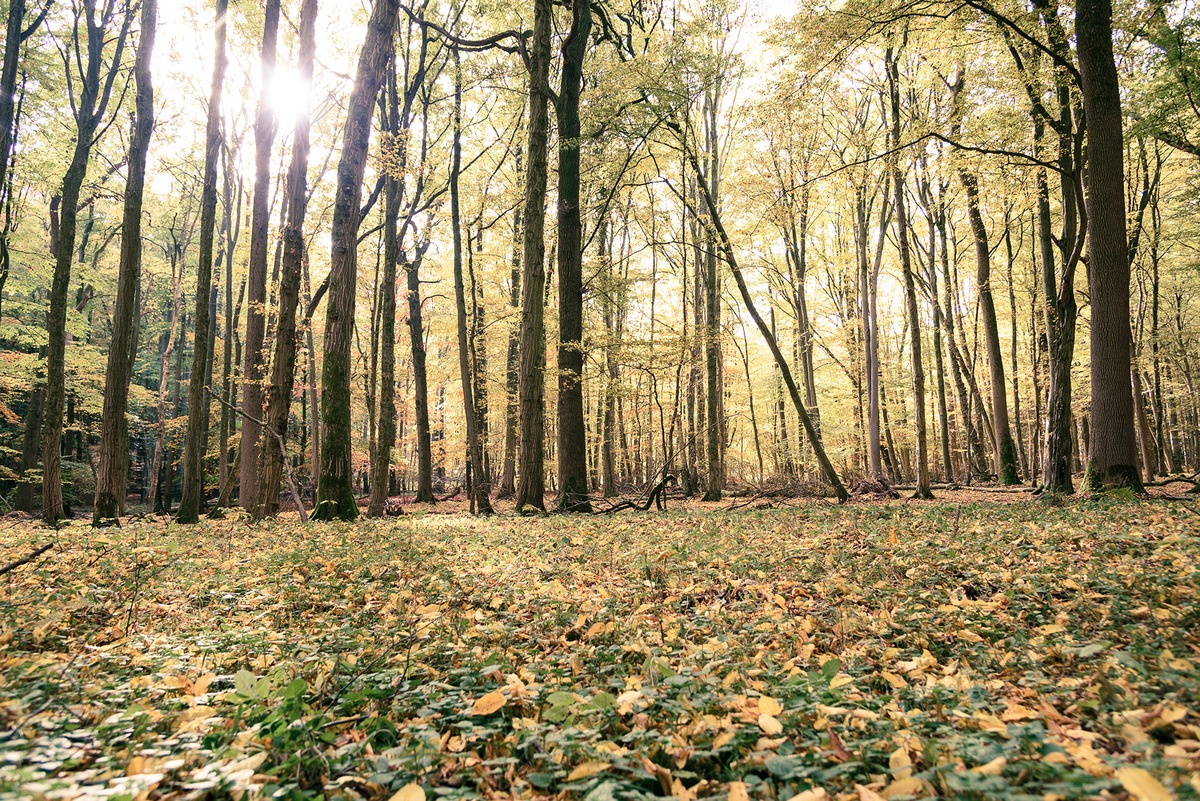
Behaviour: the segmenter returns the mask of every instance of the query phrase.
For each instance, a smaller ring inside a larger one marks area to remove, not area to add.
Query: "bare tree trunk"
[[[911,332],[911,358],[913,374],[917,472],[915,498],[932,498],[928,465],[925,401],[925,389],[920,320],[915,283],[909,249],[909,226],[907,216],[904,184],[898,154],[892,158],[892,179],[901,265],[904,279],[909,328]],[[889,85],[891,97],[891,132],[893,148],[899,146],[900,136],[898,55],[888,48]]]
[[[292,157],[287,180],[288,216],[283,232],[283,245],[274,356],[270,383],[268,387],[265,426],[280,437],[279,442],[286,442],[291,400],[294,385],[297,349],[296,320],[304,255],[303,225],[307,207],[307,174],[310,144],[310,112],[306,109],[299,112],[295,121]],[[280,486],[286,455],[274,440],[266,443],[262,450],[262,462],[256,514],[262,517],[277,513]],[[300,13],[299,69],[302,80],[311,82],[314,60],[318,0],[304,0]]]
[[[590,512],[586,455],[586,429],[583,406],[583,379],[584,357],[582,346],[583,324],[582,237],[580,188],[581,134],[579,112],[584,60],[588,49],[591,24],[591,0],[576,0],[572,5],[572,27],[562,47],[563,62],[559,92],[555,107],[558,121],[559,160],[558,177],[558,288],[560,327],[558,354],[558,473],[559,495],[556,510],[562,512]]]
[[[157,21],[157,0],[142,0],[138,49],[134,69],[136,84],[135,114],[128,156],[128,174],[124,201],[122,238],[117,293],[112,313],[113,330],[106,372],[93,524],[97,526],[117,518],[124,511],[129,460],[126,412],[133,360],[137,349],[137,299],[141,268],[141,218],[148,146],[154,127],[153,90],[151,64]]]
[[[1089,485],[1094,489],[1113,487],[1143,488],[1137,467],[1133,401],[1130,374],[1131,345],[1129,289],[1130,271],[1125,230],[1123,143],[1120,90],[1112,48],[1111,7],[1109,0],[1079,0],[1076,9],[1077,50],[1088,136],[1086,193],[1089,255],[1087,274],[1091,300],[1090,372],[1092,405],[1088,473]]]
[[[484,476],[483,448],[479,433],[473,391],[470,361],[470,342],[468,334],[466,295],[463,271],[462,237],[459,186],[461,168],[462,80],[458,51],[454,50],[455,78],[453,140],[449,182],[453,236],[453,263],[458,335],[460,377],[462,389],[468,452],[470,461],[468,467],[472,477],[471,486],[473,493],[471,508],[477,515],[493,515],[487,489],[487,483]]]
[[[517,511],[533,510],[544,511],[544,387],[545,353],[544,300],[546,279],[545,272],[544,213],[547,177],[548,119],[550,48],[552,9],[551,0],[534,0],[534,26],[530,50],[530,119],[528,133],[528,168],[525,193],[519,387],[520,456],[516,506]]]
[[[243,417],[239,456],[239,502],[243,509],[255,510],[260,499],[259,486],[263,442],[261,429],[257,421],[263,414],[263,381],[267,267],[267,259],[270,242],[269,217],[271,155],[277,128],[269,93],[276,68],[278,34],[281,0],[265,0],[260,63],[260,93],[255,124],[255,174],[251,213],[247,292],[247,315],[241,388]]]
[[[323,435],[317,502],[313,514],[313,520],[354,520],[358,515],[351,466],[351,436],[350,380],[352,371],[350,349],[354,326],[355,295],[357,288],[357,238],[360,222],[359,203],[371,132],[372,110],[387,65],[399,8],[398,0],[376,0],[369,20],[346,118],[331,232],[332,246],[329,298],[327,302],[321,405]]]
[[[183,490],[177,518],[181,524],[197,523],[204,504],[203,445],[208,419],[208,401],[204,390],[207,365],[209,320],[208,297],[212,278],[213,246],[217,199],[216,172],[222,141],[220,122],[224,77],[227,64],[226,43],[226,19],[229,0],[217,0],[215,24],[216,52],[209,103],[199,237],[199,251],[195,308],[193,361],[188,394],[188,419],[184,453],[184,475]]]
[[[506,384],[505,431],[500,485],[497,492],[497,498],[510,498],[514,496],[516,479],[520,336],[519,324],[510,324],[506,361]],[[521,245],[523,234],[523,207],[518,203],[513,210],[512,250],[509,293],[511,313],[519,322],[521,298],[521,270],[522,256]],[[518,184],[524,174],[523,152],[518,148],[515,153],[514,170]]]

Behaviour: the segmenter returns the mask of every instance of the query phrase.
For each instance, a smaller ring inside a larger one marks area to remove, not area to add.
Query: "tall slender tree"
[[[272,94],[277,58],[277,43],[282,0],[266,0],[260,62],[260,86],[255,127],[255,172],[251,211],[244,360],[242,379],[242,408],[246,415],[243,419],[239,453],[239,500],[243,509],[254,509],[259,499],[258,484],[262,448],[274,448],[274,443],[263,443],[259,421],[263,405],[263,358],[266,312],[267,261],[269,245],[269,200],[272,187],[270,172],[272,150],[277,130]]]
[[[54,524],[64,516],[61,460],[65,385],[66,315],[82,185],[87,174],[91,153],[108,113],[115,83],[122,70],[122,61],[133,17],[133,7],[108,0],[101,9],[98,0],[87,0],[73,8],[75,16],[69,46],[74,57],[63,59],[74,121],[76,139],[58,196],[60,212],[54,239],[54,267],[47,324],[48,338],[44,411],[42,498],[42,516],[47,523]]]
[[[137,350],[137,305],[141,272],[142,240],[141,230],[143,193],[149,144],[154,126],[154,94],[151,65],[157,24],[157,0],[142,0],[134,75],[136,83],[135,111],[128,155],[128,173],[124,200],[121,247],[117,292],[112,312],[113,328],[106,373],[93,525],[99,525],[117,519],[124,510],[129,460],[128,445],[127,407],[133,360]]]
[[[583,309],[581,183],[581,143],[580,105],[584,60],[588,49],[591,24],[591,0],[576,0],[572,4],[572,26],[564,42],[560,86],[555,106],[558,125],[559,158],[558,179],[558,244],[557,248],[559,317],[560,333],[558,351],[558,495],[557,511],[591,512],[588,493],[586,428],[583,397]]]
[[[286,457],[283,446],[287,439],[290,406],[295,378],[297,347],[296,322],[305,249],[303,229],[307,206],[307,174],[310,146],[311,111],[304,105],[295,118],[291,160],[287,179],[288,215],[284,228],[277,318],[271,377],[267,392],[267,404],[264,422],[270,441],[264,442],[257,508],[259,517],[277,512],[280,482]],[[311,84],[314,65],[318,0],[304,0],[300,10],[299,71],[302,80]]]
[[[544,209],[547,181],[547,154],[549,134],[548,106],[550,98],[549,75],[551,52],[552,0],[534,0],[534,24],[530,53],[529,115],[522,257],[522,305],[519,376],[519,438],[518,483],[515,502],[518,511],[532,510],[545,511],[544,494],[544,468],[545,452],[544,433],[545,331],[544,316],[545,272]]]
[[[351,473],[351,445],[352,427],[350,401],[351,365],[351,343],[354,332],[355,295],[357,290],[357,238],[361,221],[359,204],[372,126],[372,112],[388,61],[399,8],[398,0],[376,0],[369,19],[344,127],[342,153],[338,168],[331,234],[332,246],[322,371],[321,417],[322,421],[321,460],[316,507],[313,516],[317,520],[354,520],[358,515]]]
[[[209,297],[211,287],[217,202],[217,163],[222,149],[221,111],[225,74],[228,62],[226,47],[228,0],[217,0],[215,19],[215,52],[206,128],[205,151],[199,234],[199,248],[195,302],[193,357],[188,389],[188,417],[183,460],[183,488],[177,518],[181,524],[197,523],[204,504],[203,462],[205,437],[207,430],[209,404],[205,393],[210,344],[209,329],[212,322],[210,318]]]

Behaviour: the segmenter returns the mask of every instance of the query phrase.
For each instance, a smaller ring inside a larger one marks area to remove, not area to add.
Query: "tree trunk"
[[[560,332],[558,351],[558,476],[559,492],[557,512],[590,512],[586,454],[586,429],[583,406],[583,381],[584,355],[582,347],[583,320],[582,231],[580,189],[581,134],[579,111],[584,61],[589,44],[591,21],[591,0],[576,0],[572,5],[572,27],[564,43],[560,88],[556,106],[559,148],[558,189],[558,245],[557,249]]]
[[[264,421],[267,428],[286,443],[297,353],[296,320],[304,255],[303,223],[307,209],[307,174],[310,144],[310,112],[305,108],[299,112],[295,121],[292,156],[287,180],[288,214],[284,229],[277,320],[271,378],[267,393],[267,403]],[[276,514],[278,507],[279,489],[286,455],[271,433],[263,446],[256,514],[260,517]],[[299,69],[302,81],[311,82],[314,60],[318,0],[304,0],[300,13]]]
[[[1015,447],[1009,420],[1003,354],[999,338],[997,317],[991,289],[991,253],[986,229],[980,209],[977,177],[960,168],[959,178],[966,194],[968,211],[975,249],[979,300],[991,378],[991,397],[993,436],[997,452],[997,477],[1003,485],[1017,484],[1019,480]]]
[[[520,338],[519,322],[510,325],[506,359],[506,382],[505,431],[500,484],[497,493],[497,498],[510,498],[514,496],[516,476]],[[523,233],[523,207],[517,203],[513,210],[513,221],[509,300],[512,317],[519,321],[520,317],[521,297],[520,281],[522,257],[521,245]],[[519,185],[524,173],[523,152],[517,147],[514,157],[514,171]]]
[[[1133,401],[1130,377],[1131,342],[1128,246],[1126,239],[1122,124],[1119,85],[1112,47],[1111,8],[1109,0],[1079,0],[1076,10],[1077,49],[1088,138],[1086,199],[1088,218],[1087,232],[1089,251],[1087,275],[1091,299],[1090,371],[1092,404],[1088,472],[1089,484],[1094,490],[1115,487],[1143,488],[1137,467]]]
[[[850,497],[828,457],[818,434],[806,409],[785,357],[766,322],[758,312],[740,270],[730,241],[722,223],[719,210],[704,181],[701,167],[694,153],[686,147],[681,129],[675,123],[668,123],[685,146],[685,154],[693,171],[700,179],[697,183],[714,231],[714,238],[733,274],[743,303],[767,344],[783,379],[822,473],[834,490],[839,502],[846,502]]]
[[[43,433],[42,518],[52,526],[63,517],[61,455],[65,393],[66,316],[81,189],[86,176],[91,152],[107,110],[115,79],[118,75],[132,17],[131,8],[125,8],[121,27],[106,64],[105,53],[116,8],[110,8],[98,18],[96,0],[88,0],[83,7],[75,9],[77,32],[81,14],[86,31],[87,53],[76,53],[74,58],[65,60],[67,70],[73,69],[72,64],[79,66],[75,115],[75,146],[61,186],[60,216],[55,239],[55,263],[50,293],[50,308],[47,322],[48,342],[45,403],[43,413]]]
[[[142,0],[140,15],[140,37],[134,70],[136,85],[135,113],[128,157],[128,175],[124,200],[122,237],[117,292],[112,312],[113,330],[106,372],[93,524],[98,525],[117,518],[124,511],[129,460],[127,419],[126,415],[133,360],[137,349],[136,307],[141,267],[141,218],[148,146],[154,127],[153,93],[151,62],[157,23],[157,0]]]
[[[323,435],[317,502],[313,514],[313,520],[355,520],[357,510],[351,465],[351,444],[352,432],[350,386],[352,368],[350,350],[354,327],[355,296],[357,288],[357,239],[360,222],[359,205],[372,125],[372,111],[388,60],[399,7],[398,0],[376,0],[369,20],[345,123],[341,160],[339,164],[331,234],[332,248],[322,374],[321,412]]]
[[[460,374],[469,460],[468,470],[472,478],[470,483],[473,494],[471,506],[473,513],[490,516],[493,512],[487,492],[487,483],[484,475],[483,448],[479,433],[473,391],[474,384],[471,373],[466,297],[463,269],[462,238],[459,183],[461,169],[462,79],[458,51],[455,49],[455,84],[452,152],[449,179],[453,242],[453,263]]]
[[[550,0],[534,0],[534,26],[530,50],[529,121],[524,215],[522,301],[519,377],[519,481],[515,500],[517,511],[535,510],[544,511],[544,414],[545,330],[544,321],[545,269],[544,216],[547,176],[549,78],[552,7]]]
[[[913,374],[915,427],[917,465],[915,498],[932,498],[928,465],[924,372],[922,356],[921,327],[915,284],[909,248],[909,227],[906,208],[905,190],[898,152],[892,159],[892,180],[901,266],[904,280],[909,329],[911,333],[911,359]],[[888,48],[888,64],[891,113],[891,134],[893,147],[899,147],[900,135],[898,55]]]
[[[206,129],[206,145],[199,235],[199,250],[195,307],[193,360],[188,393],[188,417],[183,466],[184,481],[177,521],[184,524],[197,523],[204,503],[203,460],[203,443],[208,421],[208,400],[205,393],[205,379],[207,371],[210,322],[208,300],[212,277],[213,251],[217,198],[217,162],[222,146],[221,111],[224,77],[227,64],[226,43],[226,19],[229,0],[217,0],[215,24],[216,50]]]
[[[259,99],[255,124],[255,174],[251,212],[247,292],[247,313],[242,380],[242,410],[247,416],[243,417],[239,456],[239,502],[243,509],[255,510],[260,499],[259,486],[262,448],[273,449],[274,443],[263,443],[261,428],[257,421],[263,417],[263,355],[265,331],[267,259],[270,242],[269,229],[270,173],[271,155],[277,129],[270,93],[275,71],[281,0],[265,0],[263,37],[261,46]]]

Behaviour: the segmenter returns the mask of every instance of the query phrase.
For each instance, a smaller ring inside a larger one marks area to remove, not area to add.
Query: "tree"
[[[183,460],[183,490],[177,517],[181,524],[197,523],[204,504],[203,445],[207,429],[209,405],[206,392],[210,345],[209,330],[212,323],[209,306],[211,287],[217,200],[217,163],[222,147],[221,110],[225,73],[227,67],[226,38],[228,0],[217,0],[215,19],[215,56],[209,100],[205,139],[205,153],[199,229],[199,251],[195,302],[193,358],[188,391],[188,417]]]
[[[519,371],[519,434],[518,485],[515,499],[517,511],[533,510],[544,511],[544,426],[545,336],[544,313],[545,274],[544,209],[547,179],[548,120],[550,49],[552,6],[550,0],[534,0],[534,24],[530,53],[529,114],[522,256],[522,305]]]
[[[909,240],[910,230],[907,213],[906,191],[899,153],[901,129],[900,114],[899,55],[895,48],[889,47],[885,60],[887,68],[891,119],[891,146],[897,151],[892,157],[891,164],[898,245],[904,285],[910,341],[913,379],[917,469],[917,486],[913,498],[932,498],[928,465],[928,447],[926,426],[924,369],[922,355],[922,328],[919,314]]]
[[[115,82],[120,74],[123,55],[132,20],[132,9],[126,5],[119,16],[115,0],[107,0],[103,9],[98,8],[98,0],[87,0],[74,8],[76,16],[69,47],[73,54],[64,53],[64,66],[74,120],[76,137],[70,162],[62,180],[59,198],[60,216],[52,243],[55,259],[47,324],[49,339],[46,367],[46,390],[44,410],[42,499],[42,519],[52,525],[64,516],[61,457],[65,382],[66,315],[82,185],[86,177],[92,149],[105,130],[102,124],[107,114]],[[106,59],[109,43],[113,48]]]
[[[278,34],[281,0],[266,0],[261,51],[260,93],[255,124],[255,168],[250,227],[250,254],[248,266],[246,331],[244,345],[244,364],[242,376],[242,409],[246,414],[243,420],[239,454],[239,497],[241,507],[253,510],[261,497],[258,490],[263,442],[258,420],[263,408],[263,352],[265,331],[267,264],[269,241],[269,197],[271,189],[270,161],[277,128],[270,95],[276,67]],[[275,443],[265,443],[269,450]]]
[[[306,107],[295,118],[291,160],[287,180],[287,222],[283,231],[283,247],[274,352],[264,423],[272,439],[278,434],[278,443],[269,440],[263,448],[256,513],[261,518],[277,512],[281,476],[287,456],[281,443],[286,443],[292,391],[294,386],[297,343],[296,318],[305,250],[303,229],[307,206],[307,174],[310,145],[311,114]],[[311,83],[315,56],[318,0],[304,0],[300,14],[299,70],[304,81]]]
[[[558,289],[560,329],[558,352],[558,512],[590,512],[586,456],[587,450],[583,392],[584,356],[582,338],[583,333],[582,226],[580,191],[581,175],[580,161],[581,151],[580,98],[583,80],[583,64],[588,49],[591,24],[591,0],[576,0],[572,5],[572,26],[562,47],[563,57],[559,91],[555,105],[558,122],[559,159],[558,180]]]
[[[468,473],[472,510],[479,515],[489,515],[493,513],[488,494],[482,447],[474,398],[474,384],[471,371],[471,342],[468,335],[466,295],[463,274],[463,251],[459,182],[462,166],[462,80],[459,53],[455,50],[453,137],[449,183],[452,225],[454,286],[455,292],[460,375],[463,397],[468,458]]]
[[[353,336],[357,265],[357,239],[360,222],[359,202],[370,140],[373,108],[388,60],[399,7],[398,0],[376,0],[369,19],[343,131],[342,155],[339,163],[331,232],[332,248],[325,332],[321,404],[322,434],[321,460],[316,507],[312,516],[317,520],[352,520],[358,515],[351,473],[351,435],[352,427],[350,403],[351,367],[350,349]]]
[[[97,526],[117,518],[124,510],[129,459],[128,452],[127,405],[132,366],[137,349],[137,303],[141,271],[142,247],[142,206],[148,149],[154,126],[154,94],[151,65],[157,22],[157,0],[142,0],[138,48],[134,68],[136,87],[135,111],[128,157],[129,166],[124,201],[120,263],[117,292],[112,313],[113,331],[108,355],[93,524]]]
[[[1138,468],[1130,369],[1131,350],[1130,307],[1130,270],[1125,217],[1122,117],[1119,81],[1112,48],[1111,5],[1109,0],[1079,0],[1076,7],[1077,54],[1088,137],[1086,199],[1088,219],[1087,233],[1089,252],[1087,275],[1091,301],[1090,371],[1092,388],[1091,440],[1089,450],[1088,479],[1092,489],[1119,487],[1143,488]]]

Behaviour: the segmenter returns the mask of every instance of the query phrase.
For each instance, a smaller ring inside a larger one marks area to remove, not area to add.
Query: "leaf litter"
[[[1031,502],[826,506],[736,512],[691,509],[632,517],[473,518],[438,514],[344,525],[211,521],[187,528],[147,519],[99,533],[79,523],[54,533],[25,523],[0,530],[0,553],[24,554],[53,537],[53,551],[3,578],[0,607],[0,798],[334,798],[406,801],[551,797],[603,801],[661,798],[798,801],[916,797],[1200,799],[1200,527],[1190,506],[1090,500],[1057,507]]]

